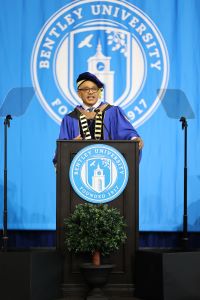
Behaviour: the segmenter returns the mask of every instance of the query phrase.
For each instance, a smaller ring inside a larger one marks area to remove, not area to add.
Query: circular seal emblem
[[[120,195],[126,187],[129,173],[128,168],[126,161],[119,151],[112,147],[104,144],[97,144],[95,145],[87,146],[77,153],[73,159],[70,166],[69,175],[71,184],[75,192],[83,199],[89,202],[96,203],[104,203],[112,201]]]
[[[55,13],[46,23],[41,30],[36,40],[32,54],[31,69],[32,79],[39,101],[51,118],[60,124],[64,115],[74,109],[74,107],[82,102],[77,95],[76,86],[76,79],[80,73],[87,71],[94,73],[105,85],[103,100],[113,105],[119,105],[124,111],[135,128],[142,124],[153,114],[160,103],[168,84],[169,68],[168,52],[163,38],[159,30],[152,20],[140,9],[131,3],[121,0],[81,0],[71,2]]]

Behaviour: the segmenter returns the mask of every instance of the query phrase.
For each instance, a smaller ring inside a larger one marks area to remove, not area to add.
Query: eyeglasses
[[[88,92],[92,91],[90,92],[94,93],[98,92],[99,88],[92,87],[94,88],[81,88],[77,90],[79,91]]]

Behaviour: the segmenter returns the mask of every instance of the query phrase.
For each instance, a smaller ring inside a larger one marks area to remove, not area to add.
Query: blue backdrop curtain
[[[8,134],[8,229],[39,230],[55,230],[56,201],[55,188],[55,172],[52,161],[59,131],[59,121],[63,114],[73,108],[73,101],[69,99],[66,105],[57,106],[61,98],[53,88],[54,81],[59,81],[60,95],[67,93],[74,95],[76,75],[80,72],[85,71],[87,59],[95,54],[96,48],[90,46],[92,35],[97,46],[99,36],[102,44],[103,37],[96,23],[87,42],[83,32],[85,25],[79,26],[81,18],[91,18],[89,11],[93,4],[93,16],[99,23],[113,19],[119,28],[121,45],[117,46],[109,26],[106,33],[112,41],[107,49],[103,44],[101,50],[113,57],[112,71],[116,71],[117,82],[114,87],[116,97],[124,93],[129,77],[135,74],[126,73],[127,54],[131,56],[130,63],[136,64],[134,53],[128,52],[121,56],[128,49],[122,45],[128,44],[128,38],[132,39],[141,61],[144,74],[140,73],[140,85],[134,99],[145,99],[144,108],[148,99],[155,97],[157,89],[164,88],[173,89],[179,96],[179,91],[183,91],[187,98],[187,104],[194,113],[194,118],[188,120],[188,210],[190,231],[200,231],[200,162],[199,158],[200,148],[200,109],[199,105],[200,35],[200,2],[196,0],[183,0],[109,1],[24,0],[6,1],[0,0],[0,34],[1,38],[0,57],[0,104],[2,104],[9,90],[15,87],[35,86],[36,92],[24,116],[13,118]],[[143,121],[134,122],[134,115],[128,107],[130,103],[119,103],[137,128],[145,143],[140,169],[140,231],[178,231],[182,229],[183,202],[183,133],[179,120],[171,118],[167,115],[166,109],[175,107],[177,104],[169,101],[168,108],[164,107],[161,102]],[[0,118],[0,211],[3,212],[3,118]],[[149,33],[158,37],[145,45],[141,43],[147,38],[144,27],[139,27],[139,23],[149,27]],[[63,73],[60,69],[73,51],[77,58],[71,61],[71,67]],[[52,62],[52,74],[46,74],[47,64]],[[65,75],[69,77],[69,87],[65,91]],[[88,44],[82,53],[81,39]],[[165,83],[162,87],[160,76],[165,73]],[[117,19],[117,12],[124,10],[124,15]],[[98,5],[104,5],[104,9],[98,14]],[[53,109],[58,106],[59,110],[57,116]],[[117,50],[120,54],[121,61],[117,60]],[[89,8],[84,17],[85,6]],[[64,11],[65,24],[61,18]],[[64,50],[68,45],[69,49],[63,54]],[[66,30],[65,36],[60,34]],[[133,17],[138,17],[138,23]],[[153,71],[158,71],[155,77]],[[3,221],[1,212],[1,227]],[[153,68],[152,63],[158,64]],[[101,72],[102,65],[98,65]],[[64,25],[69,27],[64,30]],[[51,31],[56,26],[56,31]]]

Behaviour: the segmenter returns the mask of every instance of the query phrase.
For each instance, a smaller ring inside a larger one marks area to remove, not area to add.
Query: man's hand
[[[143,140],[139,137],[133,137],[132,140],[139,142],[139,150],[141,150],[143,148],[144,144]]]
[[[79,135],[72,140],[82,140],[82,139],[81,135]]]

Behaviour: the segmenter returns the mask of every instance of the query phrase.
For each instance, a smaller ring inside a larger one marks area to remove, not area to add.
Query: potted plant
[[[92,263],[83,264],[81,267],[82,272],[88,285],[93,289],[90,292],[90,296],[102,298],[103,299],[101,288],[106,284],[109,275],[114,266],[112,265],[101,265],[101,256],[105,256],[119,249],[120,245],[125,242],[127,237],[125,231],[126,225],[123,216],[120,215],[120,211],[116,208],[112,208],[105,204],[93,204],[85,203],[83,204],[78,204],[70,217],[64,219],[64,226],[65,238],[64,243],[67,249],[76,253],[86,252],[91,254],[92,258]]]
[[[75,253],[86,252],[91,253],[92,257],[92,263],[97,266],[100,265],[100,261],[101,255],[105,256],[119,249],[120,245],[125,242],[127,237],[125,231],[126,224],[118,209],[109,207],[107,204],[93,204],[85,203],[83,204],[78,204],[73,212],[70,217],[64,219],[64,226],[65,238],[64,243],[67,249]]]

